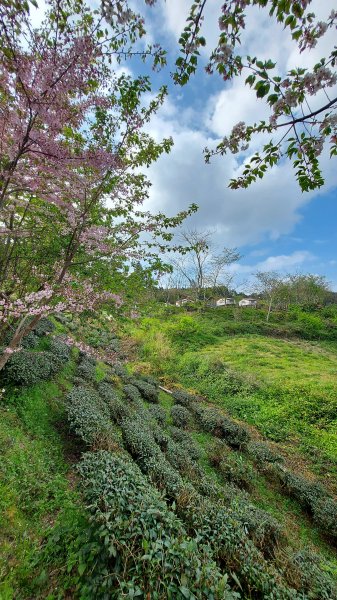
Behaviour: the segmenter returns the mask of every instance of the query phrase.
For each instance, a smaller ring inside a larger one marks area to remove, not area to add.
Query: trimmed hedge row
[[[83,442],[89,446],[99,448],[112,448],[118,446],[118,442],[110,420],[109,410],[107,405],[94,390],[88,387],[81,386],[74,387],[68,395],[66,401],[66,410],[69,423],[72,430],[81,438]]]
[[[136,405],[141,406],[142,404],[142,398],[140,393],[137,387],[131,384],[127,384],[123,386],[123,391],[128,400],[129,400]]]
[[[158,425],[164,427],[166,423],[167,417],[166,412],[164,408],[158,405],[151,405],[148,407],[148,411],[152,419],[153,418],[158,424]]]
[[[202,496],[197,492],[191,483],[185,482],[183,478],[169,462],[155,441],[153,434],[140,418],[126,420],[122,423],[123,439],[126,447],[142,470],[159,489],[164,489],[168,498],[175,501],[177,514],[186,522],[190,531],[195,533],[206,543],[210,540],[214,556],[221,565],[227,566],[234,570],[242,588],[255,599],[263,592],[263,598],[275,598],[275,600],[306,599],[305,595],[298,596],[296,592],[288,589],[282,581],[282,577],[273,566],[269,564],[247,535],[248,511],[238,507],[236,512],[233,507],[228,508]],[[255,533],[257,526],[261,525],[260,537],[266,537],[265,529],[261,530],[263,521],[271,532],[267,552],[278,537],[279,525],[273,529],[274,520],[264,513],[250,506],[250,517],[256,519],[251,524],[250,530]],[[178,461],[175,455],[175,467]],[[260,520],[263,513],[264,521]]]
[[[167,506],[158,492],[150,486],[135,464],[127,461],[125,456],[118,456],[102,451],[97,453],[89,453],[85,455],[79,467],[84,489],[84,498],[100,536],[100,541],[90,558],[91,564],[82,577],[82,584],[84,591],[80,598],[105,598],[138,597],[143,598],[177,600],[189,599],[234,600],[240,596],[230,590],[227,576],[221,573],[212,558],[209,546],[189,537],[181,522]]]
[[[159,401],[159,389],[146,381],[132,377],[130,377],[128,383],[136,387],[139,391],[144,400],[153,403],[157,404]]]
[[[308,480],[287,470],[282,464],[284,462],[283,458],[270,450],[266,444],[260,443],[251,443],[246,448],[247,452],[254,461],[257,467],[264,475],[269,476],[280,484],[283,492],[290,497],[295,498],[304,510],[309,512],[317,526],[330,538],[337,539],[337,502],[332,498],[324,487],[318,482]]]
[[[96,360],[83,353],[80,354],[81,359],[77,369],[77,376],[89,382],[95,382],[96,378]]]
[[[178,442],[183,451],[185,451],[189,454],[190,458],[194,460],[198,460],[201,456],[201,451],[199,446],[193,439],[191,435],[187,432],[179,428],[172,426],[169,431],[171,436],[174,441]]]
[[[239,448],[247,444],[250,440],[250,436],[247,430],[237,423],[222,414],[214,408],[202,406],[198,397],[188,393],[183,390],[174,390],[172,395],[177,404],[181,405],[188,409],[192,412],[203,429],[211,433],[217,437],[225,439],[226,443],[233,448]]]
[[[43,380],[48,380],[59,371],[68,360],[70,355],[69,347],[60,339],[56,338],[50,341],[50,351],[34,352],[27,350],[23,350],[15,353],[11,356],[4,369],[3,376],[6,382],[14,385],[31,386]]]
[[[175,426],[179,428],[186,429],[190,423],[192,419],[192,415],[190,411],[185,407],[178,404],[174,404],[171,409],[171,415],[172,421]]]

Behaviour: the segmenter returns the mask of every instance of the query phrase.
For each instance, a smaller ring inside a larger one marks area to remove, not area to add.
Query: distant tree
[[[236,248],[223,248],[220,252],[213,242],[214,234],[213,230],[199,231],[195,229],[183,231],[180,236],[182,254],[175,258],[172,262],[174,270],[181,275],[185,283],[194,294],[195,299],[206,299],[206,290],[211,291],[213,293],[221,286],[227,288],[233,279],[233,275],[228,272],[228,266],[239,260],[241,258],[240,254]]]
[[[267,303],[267,312],[266,321],[268,322],[272,308],[275,302],[280,299],[282,293],[284,289],[284,278],[280,274],[275,271],[271,271],[267,272],[257,272],[256,275],[256,290],[260,295],[266,299]]]
[[[319,21],[310,10],[311,0],[228,0],[221,5],[219,17],[219,36],[217,45],[210,53],[206,70],[210,75],[215,71],[227,82],[235,78],[244,76],[246,85],[253,89],[258,99],[265,98],[270,111],[270,120],[247,124],[242,121],[235,125],[230,133],[213,149],[205,149],[206,163],[213,155],[247,151],[251,142],[259,133],[270,134],[270,141],[243,166],[241,175],[229,182],[231,189],[245,188],[263,176],[267,170],[281,161],[284,157],[292,161],[298,183],[303,192],[322,187],[324,181],[318,160],[325,143],[330,144],[330,156],[337,156],[337,101],[335,86],[337,82],[336,66],[337,50],[333,45],[310,72],[307,68],[295,68],[286,73],[279,71],[273,57],[267,60],[241,54],[240,49],[247,19],[246,8],[254,5],[262,12],[268,12],[269,17],[290,31],[301,53],[308,53],[328,31],[336,29],[337,10],[327,11],[325,21]],[[176,62],[175,82],[184,86],[197,69],[201,48],[207,44],[202,28],[204,15],[210,2],[206,0],[194,0],[191,6],[186,26],[179,40],[181,52]]]
[[[296,274],[289,274],[287,277],[287,283],[289,291],[290,303],[302,306],[315,306],[323,304],[331,291],[329,283],[324,276],[313,274],[302,274],[298,273]]]

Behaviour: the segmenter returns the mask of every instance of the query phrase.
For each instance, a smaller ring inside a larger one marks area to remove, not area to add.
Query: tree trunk
[[[36,325],[40,319],[41,319],[42,315],[36,315],[29,324],[25,327],[24,325],[25,319],[20,323],[15,332],[10,342],[7,347],[11,350],[15,351],[19,346],[22,340]],[[0,372],[4,368],[7,362],[11,356],[13,352],[4,352],[0,357]]]
[[[268,309],[268,311],[266,321],[269,322],[269,320],[272,304],[272,298],[270,298]]]

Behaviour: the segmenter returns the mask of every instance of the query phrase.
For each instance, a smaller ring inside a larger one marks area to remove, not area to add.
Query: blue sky
[[[193,203],[200,205],[198,212],[186,221],[185,229],[212,230],[214,242],[220,247],[238,247],[243,257],[233,268],[236,278],[233,284],[247,286],[252,274],[258,270],[278,270],[285,273],[294,272],[324,274],[331,283],[333,289],[337,290],[336,220],[337,216],[337,158],[330,160],[326,151],[322,156],[322,164],[326,185],[315,192],[303,194],[296,183],[291,165],[285,162],[275,168],[262,180],[245,190],[230,191],[228,183],[243,162],[244,155],[217,157],[208,166],[204,163],[202,151],[205,146],[212,147],[239,121],[250,123],[270,116],[263,100],[258,100],[240,78],[226,85],[218,75],[207,76],[202,68],[207,60],[207,54],[216,43],[221,0],[208,0],[204,29],[208,44],[202,57],[198,74],[183,88],[174,85],[170,77],[178,51],[177,41],[184,26],[190,0],[157,0],[155,7],[145,9],[147,41],[160,43],[168,52],[168,67],[158,74],[150,72],[154,91],[165,82],[169,88],[169,95],[164,105],[147,128],[158,141],[165,137],[173,136],[174,146],[170,154],[164,156],[146,171],[153,185],[145,208],[171,215]],[[323,56],[327,56],[335,42],[336,31],[332,31],[324,37],[314,50],[300,54],[287,31],[268,17],[267,11],[253,7],[248,9],[247,26],[242,39],[242,51],[263,59],[273,58],[282,73],[296,66],[311,68]],[[312,0],[309,9],[324,21],[336,6],[336,0]],[[146,72],[147,67],[137,61],[133,61],[125,66],[135,74]],[[135,11],[144,13],[144,0],[129,0]],[[39,0],[39,11],[33,11],[33,18],[38,23],[43,13],[44,0]],[[322,98],[311,98],[311,109],[319,108]],[[261,140],[256,140],[249,152],[253,153],[259,147]],[[98,0],[88,0],[94,9],[98,6]],[[331,91],[331,97],[336,96],[337,87]]]
[[[249,280],[250,274],[258,270],[279,270],[285,273],[296,272],[324,274],[337,291],[337,257],[335,240],[337,209],[336,205],[337,187],[337,159],[329,160],[327,151],[321,158],[326,184],[321,190],[307,194],[300,192],[290,165],[286,162],[275,168],[264,179],[246,190],[232,191],[226,186],[245,156],[241,155],[218,157],[209,165],[204,165],[202,151],[205,146],[212,146],[240,120],[250,123],[269,116],[263,100],[259,101],[240,79],[226,85],[218,75],[207,76],[202,68],[184,89],[173,85],[168,76],[173,69],[178,49],[177,40],[182,29],[189,0],[158,0],[156,7],[148,11],[147,25],[150,39],[161,42],[168,52],[168,69],[153,78],[155,88],[163,82],[169,83],[169,98],[148,129],[158,139],[171,135],[176,143],[169,156],[162,157],[148,172],[152,185],[148,207],[154,210],[159,209],[171,214],[193,202],[199,205],[199,212],[187,221],[185,228],[214,229],[214,241],[220,246],[238,247],[244,258],[234,267],[237,284]],[[282,73],[295,66],[311,66],[327,54],[334,41],[335,31],[325,37],[317,47],[309,53],[300,54],[288,34],[257,7],[249,9],[247,27],[243,41],[243,51],[264,58],[275,59]],[[207,52],[215,43],[218,31],[217,22],[221,1],[209,0],[204,27],[206,37],[209,41]],[[324,20],[335,6],[335,0],[313,0],[310,9]],[[321,105],[318,99],[312,99],[313,107]],[[206,63],[206,53],[201,62]]]

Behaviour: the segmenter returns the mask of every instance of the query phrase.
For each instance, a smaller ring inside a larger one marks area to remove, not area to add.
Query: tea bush
[[[130,376],[128,372],[123,365],[122,365],[118,363],[114,364],[112,368],[112,372],[119,377],[126,383],[128,380]]]
[[[137,467],[122,457],[103,452],[86,454],[79,468],[83,483],[84,498],[100,536],[100,541],[94,553],[88,556],[89,564],[83,562],[81,587],[83,591],[80,597],[86,600],[93,598],[150,597],[154,600],[168,599],[181,600],[188,598],[233,600],[239,596],[230,591],[227,576],[222,574],[212,559],[210,550],[207,544],[200,544],[194,539],[190,538],[180,522],[172,511],[168,509],[160,494],[150,486]]]
[[[54,331],[55,327],[54,323],[50,320],[46,318],[41,318],[33,330],[34,334],[38,336],[38,337],[42,337]]]
[[[55,337],[50,340],[50,345],[49,349],[52,354],[59,360],[61,364],[65,364],[69,360],[70,356],[70,349],[68,345],[63,341],[61,337]]]
[[[100,397],[109,405],[110,402],[114,402],[118,397],[118,396],[112,384],[106,381],[100,381],[96,386],[97,391]]]
[[[279,471],[279,474],[283,485],[286,491],[300,503],[302,507],[312,512],[317,503],[325,498],[326,493],[322,485],[316,482],[307,481],[304,477],[301,477],[284,469]]]
[[[187,407],[190,407],[194,402],[199,401],[197,397],[184,391],[185,390],[174,390],[172,394],[172,396],[177,404]]]
[[[280,464],[284,462],[284,460],[282,456],[270,450],[266,443],[260,442],[250,442],[247,446],[246,450],[248,454],[257,465],[257,466],[263,470],[266,465],[273,464]]]
[[[4,380],[10,384],[24,386],[30,386],[40,381],[50,379],[53,374],[60,368],[60,362],[55,358],[51,352],[31,352],[27,350],[23,350],[12,355],[7,363],[3,373]]]
[[[216,436],[225,440],[228,445],[234,448],[240,448],[248,442],[250,437],[249,434],[245,428],[226,417],[213,408],[206,408],[194,405],[193,408],[199,422],[202,428]]]
[[[123,391],[128,400],[129,400],[137,405],[142,405],[142,398],[140,393],[137,387],[131,384],[127,384],[123,386]]]
[[[250,437],[249,433],[245,428],[231,420],[225,417],[221,418],[221,428],[222,436],[226,441],[228,445],[234,448],[239,448],[245,445],[249,441]]]
[[[297,585],[307,593],[309,597],[319,598],[322,600],[335,600],[337,597],[337,592],[336,585],[331,576],[325,571],[320,559],[317,555],[307,550],[294,552],[288,559],[288,571]]]
[[[163,407],[156,405],[151,405],[148,407],[148,411],[151,417],[156,420],[159,425],[161,426],[165,426],[167,417],[165,409]]]
[[[28,335],[23,338],[21,344],[22,348],[26,349],[30,349],[36,347],[39,341],[39,338],[32,330]]]
[[[136,379],[144,381],[157,388],[159,387],[159,383],[157,379],[154,377],[150,375],[146,375],[135,371],[133,374],[133,375]]]
[[[73,388],[66,398],[66,411],[71,429],[80,437],[85,444],[96,447],[106,447],[113,446],[116,441],[109,417],[109,411],[107,406],[100,398],[96,391],[85,386]]]
[[[176,427],[170,427],[170,434],[173,440],[179,443],[179,445],[184,451],[188,453],[192,460],[198,460],[201,456],[201,451],[200,447],[193,439],[190,434]]]
[[[323,530],[328,536],[337,540],[337,502],[332,498],[325,498],[314,503],[312,507],[313,515],[314,520],[319,528]]]
[[[90,357],[84,354],[81,358],[81,360],[78,366],[77,372],[77,376],[82,378],[90,382],[94,382],[96,379],[96,361]]]
[[[136,387],[137,387],[141,394],[144,400],[154,403],[159,403],[159,389],[147,382],[142,380],[131,377],[128,382]]]
[[[177,511],[187,526],[192,527],[200,539],[204,541],[208,540],[213,550],[214,556],[218,562],[228,568],[231,564],[231,572],[235,571],[235,581],[240,582],[240,589],[246,597],[279,600],[307,600],[307,596],[288,587],[281,575],[273,565],[265,559],[263,555],[247,535],[247,524],[240,521],[240,513],[220,505],[198,494],[189,495],[188,501],[182,505],[177,502]],[[258,525],[259,517],[257,517],[254,525]],[[316,600],[320,600],[317,595]]]
[[[189,410],[183,406],[177,404],[172,406],[171,411],[171,415],[172,421],[175,426],[179,428],[186,429],[190,423],[191,422],[191,418],[192,416]]]
[[[250,492],[254,484],[255,477],[254,470],[251,465],[244,460],[243,457],[232,452],[224,457],[219,464],[219,469],[225,480],[236,485]]]

